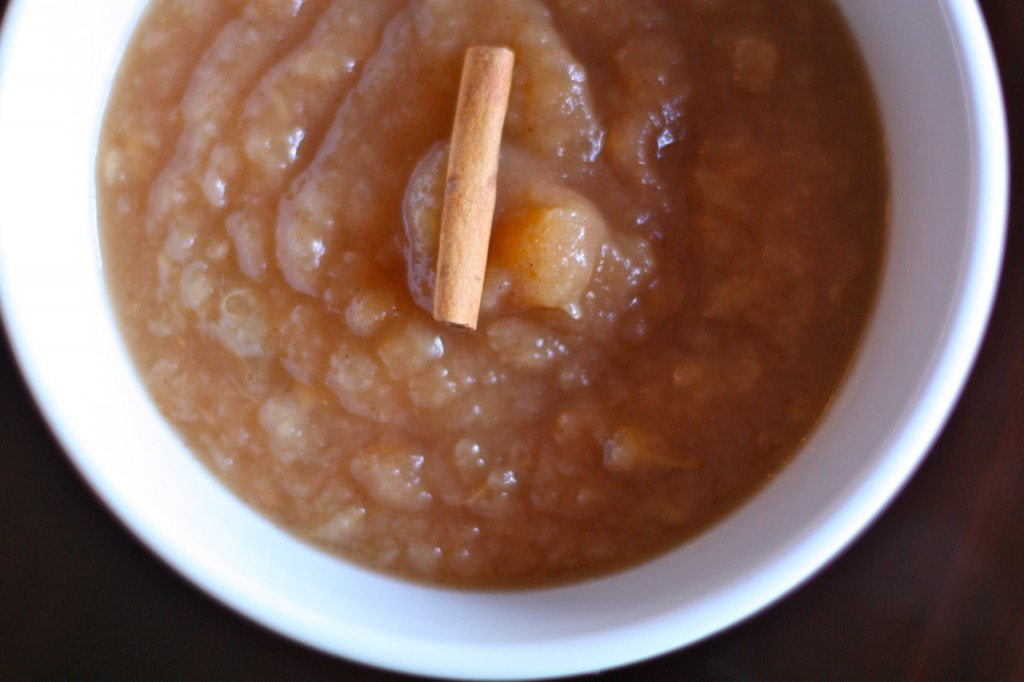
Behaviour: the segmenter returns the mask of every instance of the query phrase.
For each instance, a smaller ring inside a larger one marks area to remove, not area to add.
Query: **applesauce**
[[[108,106],[97,163],[103,264],[127,348],[156,404],[193,452],[246,502],[304,540],[372,568],[421,581],[470,587],[529,586],[578,579],[629,566],[686,540],[740,503],[786,463],[819,420],[853,356],[877,287],[885,233],[888,180],[879,117],[860,57],[836,9],[824,0],[153,0],[124,57]],[[438,325],[430,315],[447,151],[464,50],[477,43],[509,46],[517,56],[498,179],[498,199],[479,328],[474,333]]]

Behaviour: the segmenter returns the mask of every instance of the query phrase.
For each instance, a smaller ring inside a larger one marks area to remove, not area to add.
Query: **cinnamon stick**
[[[472,47],[466,51],[451,141],[442,213],[433,314],[436,320],[458,327],[473,329],[477,326],[487,260],[487,255],[496,199],[497,170],[502,130],[508,105],[514,59],[513,51],[500,47]]]

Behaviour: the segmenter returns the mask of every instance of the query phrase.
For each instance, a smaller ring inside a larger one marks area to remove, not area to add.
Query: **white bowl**
[[[1004,114],[994,61],[978,8],[972,0],[846,0],[839,2],[863,49],[880,99],[893,173],[892,229],[881,295],[854,369],[824,422],[794,462],[748,504],[698,539],[635,570],[569,587],[512,593],[457,592],[412,585],[359,569],[314,550],[281,532],[232,496],[186,452],[149,403],[120,344],[105,291],[95,225],[94,162],[101,113],[117,61],[144,0],[13,0],[8,10],[0,55],[0,297],[12,344],[37,401],[75,465],[119,518],[168,563],[207,592],[263,625],[322,650],[378,666],[437,676],[488,678],[557,676],[618,666],[687,645],[756,612],[807,579],[854,539],[894,496],[923,458],[957,398],[982,337],[995,290],[1002,252],[1007,204],[1007,147]]]

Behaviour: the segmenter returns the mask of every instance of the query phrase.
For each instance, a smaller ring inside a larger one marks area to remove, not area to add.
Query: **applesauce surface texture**
[[[819,420],[851,361],[876,291],[885,236],[888,178],[878,113],[861,60],[836,8],[819,0],[155,0],[144,15],[121,65],[106,115],[97,164],[103,263],[127,347],[155,403],[195,454],[245,501],[304,540],[375,569],[425,582],[470,587],[514,587],[557,583],[610,572],[675,546],[731,510],[785,464]],[[508,45],[517,56],[501,151],[497,205],[478,331],[444,327],[430,316],[448,148],[464,52],[469,45]]]

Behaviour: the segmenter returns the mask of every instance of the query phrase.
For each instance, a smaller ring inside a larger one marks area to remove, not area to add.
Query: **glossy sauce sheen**
[[[127,346],[156,404],[195,453],[244,500],[303,539],[373,568],[427,582],[479,587],[550,584],[613,571],[673,547],[735,507],[783,465],[815,426],[850,362],[875,294],[884,239],[888,183],[878,113],[859,57],[835,7],[818,0],[410,0],[154,0],[125,56],[109,106],[98,161],[104,265]],[[508,45],[518,55],[502,151],[498,203],[479,332],[456,331],[433,322],[430,312],[444,169],[463,52],[474,44]]]

